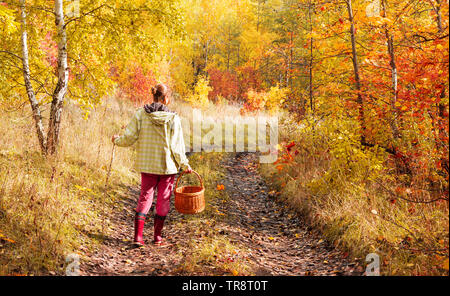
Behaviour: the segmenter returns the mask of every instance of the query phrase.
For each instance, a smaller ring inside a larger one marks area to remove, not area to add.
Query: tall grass
[[[108,218],[116,210],[117,200],[128,193],[130,186],[139,185],[138,174],[133,170],[134,158],[134,148],[126,149],[115,149],[111,176],[106,187],[106,178],[112,154],[111,135],[119,133],[128,122],[136,109],[119,98],[112,97],[104,100],[102,104],[91,110],[83,110],[70,101],[64,107],[59,150],[56,156],[44,158],[40,153],[29,106],[25,104],[12,110],[0,109],[0,202],[0,275],[26,275],[65,274],[65,257],[71,253],[82,253],[101,241],[111,228]],[[219,168],[222,157],[222,153],[197,153],[191,156],[192,167],[202,175],[207,188],[206,197],[208,206],[204,213],[197,217],[187,218],[193,222],[208,221],[217,216],[214,200],[225,198],[214,189],[223,174]],[[209,106],[202,111],[204,115],[223,119],[227,116],[239,116],[239,109],[225,104]],[[178,99],[169,106],[192,126],[192,107]],[[193,176],[188,175],[185,182],[197,182]],[[194,267],[195,263],[190,261],[185,267],[189,269]],[[185,134],[189,135],[189,128],[183,127]],[[44,118],[49,115],[47,111],[43,113]],[[196,265],[196,270],[202,266]]]
[[[97,238],[102,238],[103,224],[109,225],[106,218],[115,200],[115,195],[125,194],[127,188],[122,184],[132,184],[137,182],[132,172],[132,154],[124,150],[116,150],[112,175],[109,186],[105,188],[106,174],[112,151],[110,136],[120,129],[119,122],[126,122],[135,110],[115,99],[109,99],[88,114],[70,102],[64,108],[61,130],[60,148],[57,156],[45,158],[41,155],[33,127],[33,123],[28,105],[16,111],[1,111],[0,116],[0,183],[0,230],[8,240],[2,240],[0,247],[0,275],[17,274],[64,274],[65,256],[70,253],[91,246]]]
[[[431,203],[409,202],[401,197],[416,200],[432,200],[431,193],[418,190],[421,184],[417,184],[404,192],[398,192],[395,188],[404,188],[401,178],[392,168],[392,164],[388,162],[389,156],[380,149],[376,148],[366,149],[358,145],[357,125],[349,121],[332,121],[326,119],[317,124],[305,121],[302,125],[284,120],[280,127],[280,138],[285,141],[282,145],[280,162],[262,166],[262,172],[282,200],[300,212],[309,223],[321,231],[329,242],[345,250],[350,255],[363,262],[368,253],[376,253],[380,256],[382,273],[386,275],[437,275],[448,274],[449,219],[448,202],[443,200]],[[292,141],[294,145],[287,152],[287,146]]]

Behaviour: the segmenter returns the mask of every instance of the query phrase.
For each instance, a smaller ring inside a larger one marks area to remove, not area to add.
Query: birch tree
[[[126,63],[129,59],[139,60],[143,63],[149,63],[157,50],[155,32],[166,38],[182,35],[182,21],[176,0],[124,1],[88,0],[80,2],[80,12],[76,15],[65,14],[64,0],[45,1],[41,0],[12,0],[0,3],[0,21],[6,18],[8,26],[13,26],[14,22],[9,20],[11,13],[16,13],[20,30],[15,31],[9,28],[2,33],[8,42],[0,42],[0,58],[2,62],[0,76],[9,76],[8,85],[0,90],[0,98],[15,97],[26,97],[31,108],[32,117],[40,149],[43,155],[52,155],[57,153],[60,136],[60,128],[63,117],[64,103],[68,98],[79,105],[86,113],[114,89],[115,82],[110,74],[111,61]],[[17,77],[10,74],[16,72],[21,74]]]
[[[36,131],[41,149],[42,153],[46,153],[47,149],[47,145],[44,133],[44,129],[40,107],[38,102],[36,98],[35,92],[31,83],[31,79],[29,61],[28,44],[27,25],[26,2],[25,0],[20,0],[21,18],[21,32],[22,54],[23,75],[24,79],[25,86],[27,94],[31,107],[35,124]]]
[[[64,14],[63,0],[55,0],[55,22],[57,29],[57,40],[58,56],[57,60],[58,64],[57,71],[57,84],[54,90],[52,98],[49,122],[47,141],[47,153],[52,154],[56,152],[59,136],[62,110],[65,96],[67,92],[68,81],[69,71],[68,73],[67,52],[67,37],[65,25]]]

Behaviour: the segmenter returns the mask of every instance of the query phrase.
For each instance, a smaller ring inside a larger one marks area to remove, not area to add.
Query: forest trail
[[[258,159],[255,153],[240,153],[225,158],[224,163],[227,173],[223,181],[229,199],[218,201],[213,205],[219,214],[205,223],[198,223],[176,212],[172,204],[163,233],[166,242],[165,246],[155,246],[151,243],[153,232],[153,219],[151,214],[144,230],[144,239],[147,245],[143,248],[130,248],[132,238],[134,210],[139,192],[137,187],[130,189],[130,195],[121,201],[123,208],[111,220],[113,230],[109,234],[93,253],[83,253],[85,259],[81,261],[81,275],[231,275],[230,271],[219,268],[210,260],[201,261],[195,270],[186,270],[186,262],[203,239],[219,235],[233,245],[238,247],[239,252],[228,258],[231,262],[242,261],[249,267],[243,275],[361,275],[362,267],[345,256],[337,250],[327,245],[325,241],[307,227],[296,214],[278,202],[269,194],[267,186],[258,172]]]

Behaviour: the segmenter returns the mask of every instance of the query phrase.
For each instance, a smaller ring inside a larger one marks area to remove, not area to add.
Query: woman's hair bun
[[[169,90],[167,86],[161,83],[159,83],[151,88],[151,91],[153,95],[153,101],[156,102],[161,102],[165,104],[168,104],[170,101],[169,95]]]

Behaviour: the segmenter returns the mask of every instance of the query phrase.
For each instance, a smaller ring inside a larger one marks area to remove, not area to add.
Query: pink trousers
[[[160,216],[166,216],[170,209],[170,197],[172,193],[175,175],[158,175],[146,173],[141,173],[141,191],[136,210],[137,213],[142,213],[146,215],[150,209],[152,204],[155,190],[157,187],[156,214]]]

